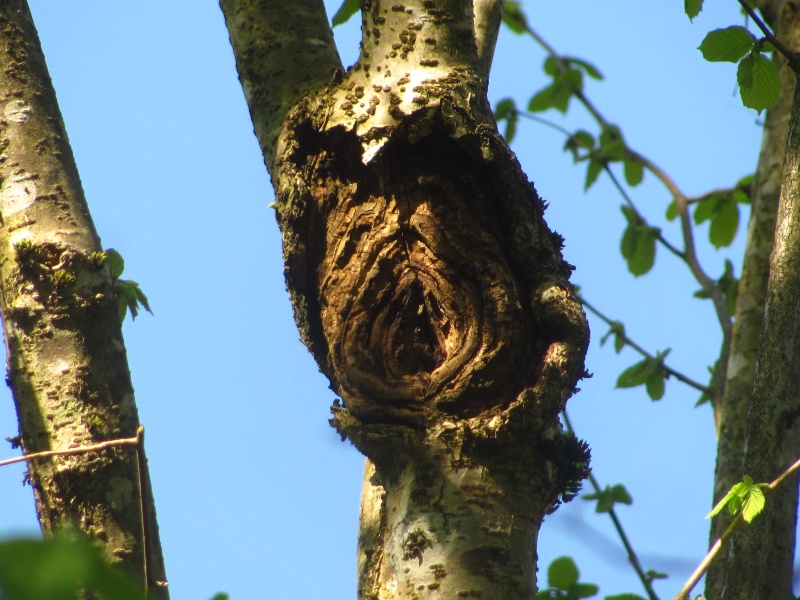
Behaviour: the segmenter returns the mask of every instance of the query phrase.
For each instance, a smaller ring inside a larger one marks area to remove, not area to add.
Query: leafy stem
[[[707,554],[675,597],[675,600],[687,600],[693,588],[708,569],[710,565],[719,554],[735,531],[741,526],[743,522],[747,522],[746,514],[744,510],[740,510],[729,526],[722,535],[713,545]],[[798,459],[774,480],[766,486],[757,483],[755,487],[762,488],[765,496],[772,492],[800,468],[800,459]],[[733,496],[730,492],[726,498]]]
[[[790,66],[796,74],[800,74],[800,54],[794,52],[790,49],[777,38],[746,0],[738,0],[743,9],[759,28],[762,32],[767,40],[782,54],[787,58]]]
[[[611,331],[618,341],[619,349],[623,345],[627,345],[644,357],[648,359],[655,360],[656,357],[638,344],[627,335],[624,328],[619,321],[613,320],[601,312],[583,297],[579,295],[579,299],[585,308],[611,327]],[[703,385],[674,369],[661,362],[660,368],[667,374],[692,387],[705,394],[710,395],[711,391],[708,387]]]
[[[609,516],[618,535],[626,551],[629,560],[643,585],[650,600],[660,600],[652,587],[652,582],[653,576],[643,569],[636,553],[627,536],[623,527],[612,506],[608,511]],[[597,495],[602,494],[602,489],[594,475],[590,471],[589,480],[591,485]],[[575,433],[566,411],[562,411],[562,416],[566,430]]]

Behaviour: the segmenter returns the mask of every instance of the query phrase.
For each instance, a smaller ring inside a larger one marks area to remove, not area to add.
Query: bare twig
[[[53,450],[27,454],[17,457],[0,461],[0,467],[20,462],[43,458],[58,456],[77,455],[101,451],[112,447],[123,446],[135,446],[139,444],[140,434],[143,435],[143,428],[140,427],[136,437],[115,439],[84,446],[62,450]]]
[[[652,579],[645,573],[637,556],[628,538],[620,521],[612,507],[609,511],[609,515],[627,553],[630,562],[635,570],[645,589],[650,600],[659,600],[659,599],[652,587]],[[599,494],[602,490],[596,478],[590,472],[589,480],[595,492]],[[562,416],[567,431],[574,432],[574,431],[566,411],[562,411]]]

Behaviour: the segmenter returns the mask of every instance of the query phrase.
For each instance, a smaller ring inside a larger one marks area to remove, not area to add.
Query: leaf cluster
[[[743,519],[746,523],[750,523],[756,516],[762,512],[765,504],[764,488],[769,488],[769,483],[761,483],[755,484],[750,476],[745,476],[742,482],[735,484],[727,494],[714,507],[706,518],[710,518],[719,514],[726,505],[731,515],[738,515],[741,511]]]
[[[624,370],[619,376],[616,383],[616,388],[630,388],[644,385],[649,397],[653,400],[659,400],[663,397],[665,389],[665,381],[669,375],[668,371],[664,368],[664,360],[670,351],[670,348],[662,352],[658,352],[655,357],[647,357]]]
[[[760,114],[762,110],[773,108],[778,100],[781,90],[781,82],[777,66],[768,56],[775,48],[766,38],[757,38],[743,26],[731,26],[709,32],[698,47],[705,59],[711,62],[727,62],[738,63],[737,72],[737,83],[739,87],[741,99],[745,106],[754,109]],[[702,10],[702,0],[685,0],[685,10],[691,20]]]
[[[124,320],[126,312],[130,311],[131,316],[134,320],[139,313],[140,305],[151,314],[153,314],[148,301],[147,297],[135,281],[119,279],[124,270],[124,260],[120,254],[115,249],[109,249],[104,252],[111,274],[113,283],[113,288],[117,297],[120,321]]]

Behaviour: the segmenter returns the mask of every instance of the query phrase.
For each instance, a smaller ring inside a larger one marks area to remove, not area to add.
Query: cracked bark
[[[543,204],[495,127],[485,93],[490,51],[479,52],[499,18],[478,39],[472,2],[460,0],[362,1],[362,46],[359,61],[344,73],[323,18],[279,13],[282,2],[221,1],[257,136],[275,187],[278,221],[282,232],[286,280],[301,336],[344,403],[333,406],[333,425],[367,457],[358,558],[360,598],[482,597],[529,598],[535,593],[536,537],[544,514],[575,491],[588,466],[586,445],[563,433],[557,417],[581,376],[588,337],[586,319],[568,280],[571,269],[560,256],[561,238],[546,227]],[[292,43],[282,33],[296,28],[294,18],[314,27],[303,34],[316,39],[315,65],[326,65],[310,74],[293,72],[294,81],[280,81],[265,72],[281,68],[258,49]],[[304,1],[300,13],[322,11],[321,2]]]
[[[0,83],[0,304],[7,355],[8,380],[16,407],[22,449],[27,453],[76,447],[116,438],[135,436],[139,424],[110,274],[96,254],[102,249],[89,212],[30,12],[24,0],[10,0],[0,5],[0,51],[4,57]],[[146,540],[140,508],[138,469],[133,448],[118,448],[97,453],[36,460],[29,464],[28,477],[33,489],[39,521],[46,536],[62,530],[78,529],[100,543],[108,556],[141,581],[146,572],[154,597],[168,598],[167,589],[153,584],[165,578],[149,481],[145,481],[148,522]]]
[[[742,463],[760,339],[762,334],[771,254],[775,237],[775,228],[795,81],[795,76],[782,56],[776,55],[784,90],[777,106],[767,112],[763,140],[751,196],[752,206],[734,324],[724,395],[715,407],[720,425],[714,491],[714,504],[743,476]],[[792,588],[797,506],[797,486],[796,477],[772,494],[767,536],[771,543],[764,549],[764,564],[770,567],[759,576],[762,586],[759,598],[793,599]],[[769,0],[756,3],[778,38],[793,50],[800,50],[800,15],[796,3],[779,0]],[[774,469],[780,469],[793,462],[800,453],[800,428],[795,417],[786,419],[784,413],[772,413],[772,430],[780,433],[780,449]],[[729,573],[741,572],[750,557],[730,553],[711,564],[706,579],[706,597],[721,598]],[[724,510],[712,523],[710,543],[714,544],[730,523],[732,517]],[[800,390],[794,385],[786,402],[793,407],[800,407]],[[764,475],[769,480],[778,474],[774,472]],[[799,374],[792,379],[798,381]]]

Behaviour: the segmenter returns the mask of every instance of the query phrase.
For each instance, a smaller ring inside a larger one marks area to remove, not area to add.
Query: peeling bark
[[[8,376],[17,412],[22,449],[27,453],[87,445],[111,439],[135,436],[139,424],[110,274],[102,259],[100,242],[90,216],[39,42],[27,5],[23,0],[9,1],[0,5],[0,48],[4,65],[0,78],[0,302],[8,361]],[[97,453],[36,460],[29,464],[28,478],[34,492],[38,516],[45,536],[64,529],[79,529],[99,542],[109,557],[141,580],[147,572],[151,589],[160,598],[167,598],[167,590],[153,585],[165,578],[151,495],[146,494],[148,538],[144,539],[139,473],[133,449],[116,449]]]
[[[528,599],[535,593],[536,538],[543,516],[575,493],[588,468],[588,448],[563,432],[558,417],[581,375],[589,335],[585,317],[568,279],[572,268],[561,257],[562,238],[548,229],[543,217],[545,206],[495,127],[485,92],[486,72],[479,54],[473,3],[460,0],[417,0],[400,3],[362,1],[362,48],[358,62],[346,73],[296,98],[276,141],[255,127],[275,186],[278,221],[282,232],[287,284],[301,336],[343,402],[334,405],[332,424],[369,458],[363,496],[358,564],[360,598],[474,597]],[[222,1],[240,73],[251,73],[252,46],[236,31],[235,2]],[[265,110],[252,93],[246,96],[255,123]],[[263,29],[279,26],[264,13]]]
[[[748,412],[750,410],[757,356],[763,327],[770,257],[775,237],[775,227],[795,80],[795,76],[782,56],[776,55],[784,90],[777,106],[767,113],[763,140],[751,196],[752,209],[747,234],[747,241],[739,290],[724,395],[715,405],[719,434],[714,491],[714,505],[737,482],[741,480]],[[768,536],[770,543],[765,549],[765,563],[770,565],[770,574],[763,579],[762,597],[791,599],[797,510],[797,478],[777,490],[769,501],[772,506]],[[759,1],[759,8],[777,36],[790,48],[800,51],[800,13],[794,3],[778,0]],[[800,425],[795,417],[786,422],[781,414],[776,412],[772,415],[774,431],[780,432],[780,457],[775,468],[792,463],[800,453]],[[706,597],[720,598],[729,573],[740,570],[748,558],[730,555],[713,562],[706,577]],[[711,545],[720,537],[733,519],[726,510],[713,520],[710,538]],[[800,389],[795,385],[788,400],[791,406],[800,407]]]

